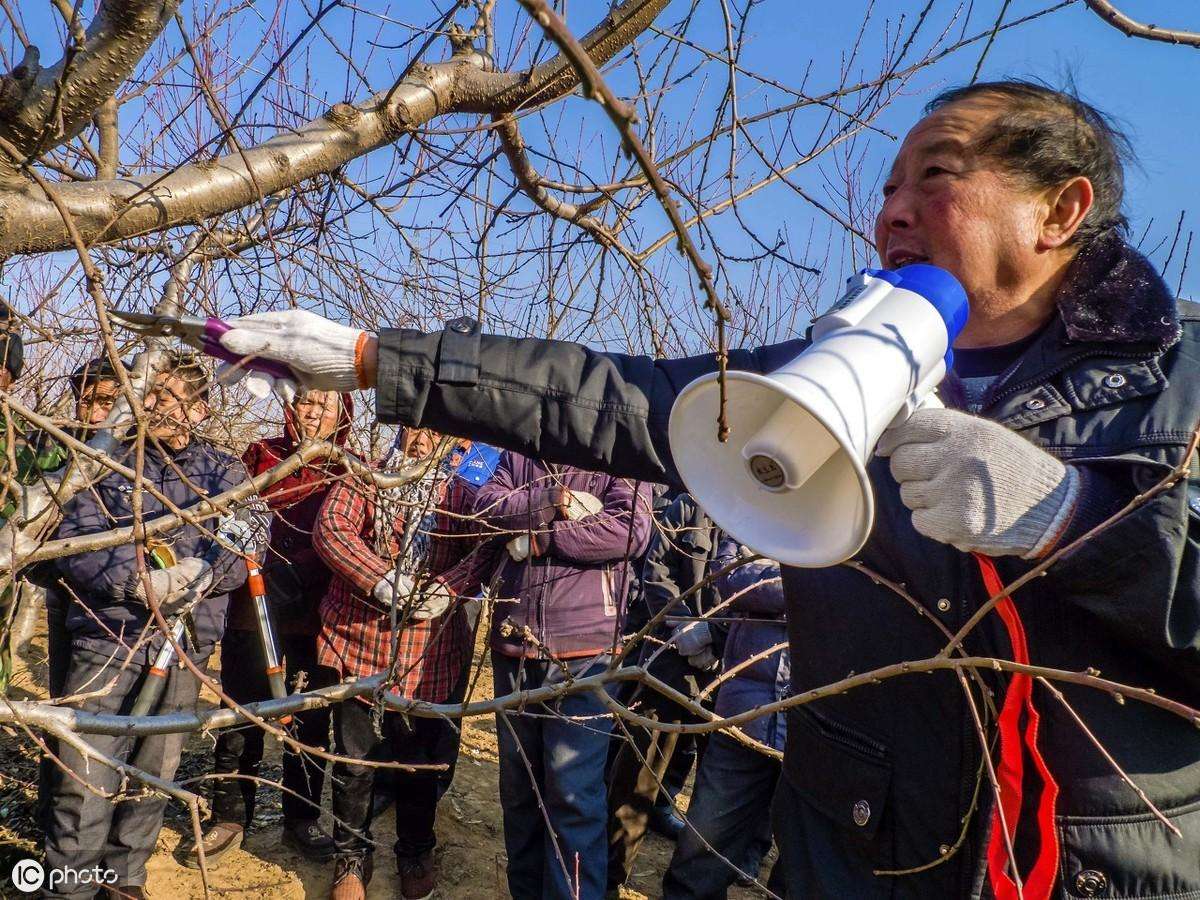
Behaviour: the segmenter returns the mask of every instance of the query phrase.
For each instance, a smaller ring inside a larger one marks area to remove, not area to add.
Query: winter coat
[[[720,717],[729,717],[778,701],[786,696],[790,687],[791,671],[790,654],[786,647],[767,653],[770,649],[787,641],[785,601],[779,565],[771,560],[744,564],[716,580],[716,589],[722,601],[732,600],[719,615],[747,620],[729,624],[721,668],[723,673],[737,672],[718,688],[715,711]],[[786,731],[786,714],[778,712],[758,717],[742,728],[749,736],[778,750],[784,750]],[[716,573],[738,560],[741,548],[737,542],[722,536],[711,565],[712,572]]]
[[[528,532],[541,550],[537,556],[516,562],[504,548],[498,551],[499,566],[491,646],[506,655],[536,657],[545,652],[567,658],[594,654],[612,648],[633,571],[629,561],[643,553],[650,536],[651,486],[567,466],[550,467],[516,453],[504,453],[493,477],[480,489],[475,502],[476,515],[490,527],[515,533]],[[562,520],[546,498],[546,491],[555,485],[594,495],[604,504],[602,510],[577,521]],[[521,636],[525,627],[531,631],[533,642]]]
[[[114,547],[61,557],[57,562],[60,573],[80,602],[71,604],[66,624],[75,644],[111,655],[120,641],[130,647],[138,640],[151,617],[148,607],[134,595],[139,582],[134,543],[127,541]],[[243,482],[242,466],[232,457],[196,439],[183,449],[168,455],[148,442],[144,456],[143,480],[180,508],[187,509],[202,500],[195,487],[211,498]],[[194,525],[185,524],[154,539],[168,545],[176,559],[212,556],[212,583],[193,611],[197,644],[186,649],[197,659],[206,658],[224,632],[229,592],[243,583],[247,575],[244,559],[221,547],[213,547],[213,540]],[[68,502],[56,536],[62,540],[133,525],[131,502],[133,484],[122,475],[113,472]],[[148,491],[142,491],[143,520],[148,524],[167,512],[161,502]],[[134,463],[131,444],[119,461],[128,466]],[[148,644],[153,651],[163,642],[161,634]],[[205,521],[210,533],[216,520]]]
[[[682,492],[656,517],[657,527],[652,537],[643,568],[641,597],[637,601],[637,616],[631,612],[625,631],[629,633],[640,628],[665,607],[671,607],[667,615],[684,616],[700,616],[710,611],[719,601],[714,585],[710,583],[684,599],[679,598],[707,579],[709,564],[716,552],[716,528],[689,493]],[[642,660],[649,660],[650,673],[686,695],[694,692],[686,680],[690,675],[699,685],[706,685],[715,676],[697,670],[672,646],[664,650],[658,642],[669,638],[675,627],[665,623],[655,631],[656,640],[646,641],[642,651]],[[712,652],[720,659],[726,635],[725,626],[713,622],[708,626],[713,639]]]
[[[981,779],[980,747],[962,688],[952,672],[899,676],[796,707],[789,717],[784,773],[792,792],[804,800],[788,810],[804,845],[790,848],[797,897],[965,897],[982,892],[992,793]],[[1115,237],[1095,242],[1076,257],[1057,297],[1057,315],[986,399],[982,413],[1081,469],[1101,470],[1130,497],[1153,486],[1182,461],[1200,413],[1200,306],[1176,301],[1148,261]],[[648,480],[677,481],[666,437],[674,396],[691,381],[718,368],[713,355],[671,361],[596,352],[576,344],[483,335],[472,321],[459,319],[438,335],[389,329],[380,333],[377,407],[380,418],[472,435],[531,454]],[[1172,836],[1106,761],[1064,706],[1039,686],[1040,745],[1059,788],[1060,896],[1200,897],[1200,731],[1186,717],[1063,682],[1063,696],[1100,742],[1182,834]],[[1158,694],[1200,709],[1200,485],[1193,467],[1189,477],[1160,492],[1015,594],[1035,664],[1074,671],[1092,667],[1116,681],[1153,688]],[[795,694],[882,666],[935,656],[987,597],[974,559],[916,533],[885,459],[868,464],[876,505],[875,530],[857,558],[884,577],[906,585],[924,616],[880,582],[848,567],[783,570],[792,661],[792,687]],[[806,345],[798,340],[751,351],[731,350],[728,367],[768,373],[788,361]],[[1012,657],[1005,630],[992,614],[964,642],[968,653]],[[1030,568],[1028,561],[1008,557],[997,561],[1005,581]],[[1000,697],[1008,678],[988,671],[983,676]],[[875,875],[875,871],[920,868],[907,874]]]
[[[322,504],[335,480],[345,475],[346,470],[340,463],[317,459],[263,490],[262,496],[273,513],[269,546],[262,560],[268,599],[276,613],[276,625],[282,634],[314,634],[319,626],[318,607],[328,587],[332,575],[312,546],[313,528]],[[284,434],[248,445],[242,457],[248,477],[254,477],[273,468],[296,451],[302,442],[301,430],[290,404],[284,406]],[[254,610],[247,590],[242,586],[231,597],[228,628],[250,630],[257,628]],[[345,446],[353,423],[353,398],[349,393],[340,394],[342,412],[337,429],[331,439],[337,446]]]

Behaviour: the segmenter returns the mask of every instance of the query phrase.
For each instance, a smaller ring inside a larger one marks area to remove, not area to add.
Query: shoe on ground
[[[240,824],[229,822],[219,822],[209,827],[203,834],[200,844],[194,845],[182,856],[181,862],[186,868],[196,869],[200,868],[199,848],[203,847],[206,867],[213,867],[219,864],[223,858],[241,846],[244,834],[244,827]]]
[[[436,887],[436,874],[434,862],[434,852],[430,850],[416,857],[398,858],[398,866],[401,883],[401,895],[404,900],[428,900],[433,894]]]
[[[371,856],[366,854],[335,856],[335,870],[330,892],[330,900],[366,900],[366,888],[370,881],[373,869]]]
[[[653,807],[647,821],[647,825],[651,831],[671,841],[677,841],[686,826],[683,820],[669,807]]]
[[[297,820],[295,821],[285,821],[283,828],[282,843],[307,858],[321,862],[327,862],[333,858],[335,847],[332,837],[314,820]]]

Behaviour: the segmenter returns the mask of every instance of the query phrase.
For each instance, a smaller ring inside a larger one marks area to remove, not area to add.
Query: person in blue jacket
[[[247,577],[244,561],[225,540],[215,541],[222,524],[210,520],[204,529],[188,523],[153,538],[164,550],[143,553],[147,568],[140,569],[135,544],[129,541],[60,558],[58,570],[76,600],[66,618],[71,644],[64,694],[70,707],[93,713],[127,714],[135,702],[165,637],[155,626],[149,598],[170,618],[187,613],[192,626],[184,631],[179,644],[201,670],[224,631],[228,594]],[[46,781],[45,867],[83,871],[97,867],[116,878],[106,886],[111,896],[143,898],[147,863],[156,845],[167,798],[142,788],[96,759],[60,741],[59,766]],[[143,466],[142,514],[146,524],[170,511],[158,496],[183,509],[240,484],[242,468],[232,457],[195,438],[194,431],[209,415],[207,374],[192,354],[173,356],[170,367],[160,373],[144,404],[148,421]],[[119,473],[111,473],[77,496],[66,507],[58,538],[80,538],[133,525],[133,484]],[[185,735],[178,733],[146,736],[88,735],[86,740],[98,753],[163,779],[172,779],[179,762]],[[194,707],[200,682],[188,668],[171,667],[160,698],[150,714],[168,714]],[[92,898],[97,886],[66,878],[50,889],[46,896]],[[136,465],[132,441],[117,458],[124,466]],[[150,569],[151,555],[165,559],[165,567]]]
[[[771,843],[770,821],[762,812],[770,808],[781,772],[781,762],[722,732],[711,735],[701,760],[687,814],[688,827],[681,833],[662,885],[664,898],[725,898],[728,888],[743,874],[739,867],[748,861],[756,867]],[[776,702],[787,694],[792,665],[787,645],[785,603],[779,564],[767,559],[742,564],[715,581],[720,601],[729,603],[715,615],[731,619],[722,657],[722,680],[716,694],[715,714],[723,719]],[[745,735],[762,745],[782,753],[786,737],[786,717],[781,711],[756,718],[740,728]],[[752,553],[723,534],[709,568],[715,574]],[[785,896],[782,867],[774,867],[767,887],[778,896]],[[746,871],[744,875],[757,876],[757,871]]]

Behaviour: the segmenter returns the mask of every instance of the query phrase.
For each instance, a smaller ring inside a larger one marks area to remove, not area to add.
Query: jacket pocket
[[[838,830],[830,839],[842,845],[869,870],[894,868],[894,829],[888,821],[887,806],[893,769],[886,746],[877,741],[806,707],[797,707],[788,711],[784,767],[787,778],[804,800],[827,818]]]
[[[1200,900],[1200,801],[1163,812],[1181,833],[1178,838],[1150,813],[1126,816],[1100,817],[1059,817],[1060,847],[1061,898],[1138,898],[1142,900]]]
[[[600,571],[604,615],[609,618],[617,616],[617,607],[615,595],[613,571],[611,566],[605,564]]]

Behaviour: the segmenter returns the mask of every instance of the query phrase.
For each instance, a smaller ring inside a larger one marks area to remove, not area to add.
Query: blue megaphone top
[[[895,270],[865,269],[861,273],[886,281],[894,286],[916,293],[928,301],[940,315],[946,327],[948,348],[945,358],[946,370],[952,369],[953,359],[952,344],[967,322],[969,308],[965,290],[956,278],[945,269],[926,263],[914,263]]]

